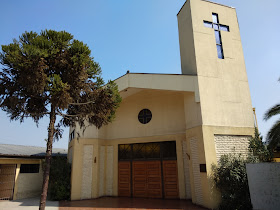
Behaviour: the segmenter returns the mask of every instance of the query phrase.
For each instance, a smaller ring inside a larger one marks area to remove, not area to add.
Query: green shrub
[[[223,155],[220,159],[218,166],[214,165],[212,166],[213,174],[213,178],[216,188],[220,191],[221,195],[221,202],[219,206],[219,210],[247,210],[252,209],[251,203],[248,183],[245,164],[248,162],[240,156]]]
[[[256,129],[255,127],[255,136],[252,138],[251,139],[249,143],[249,150],[255,158],[256,157],[259,161],[260,162],[271,162],[272,160],[273,154],[264,143],[262,140],[262,137],[258,131],[257,127]]]
[[[71,185],[70,184],[71,170],[71,166],[72,165],[67,162],[67,157],[61,156],[57,156],[52,158],[51,166],[50,170],[50,174],[49,187],[48,196],[50,200],[69,200],[70,198]]]

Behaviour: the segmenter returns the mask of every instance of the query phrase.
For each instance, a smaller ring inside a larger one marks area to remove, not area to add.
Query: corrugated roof
[[[29,146],[19,145],[1,144],[0,145],[0,156],[15,156],[34,157],[44,157],[46,152],[46,148],[44,147]],[[55,156],[59,154],[57,153],[59,153],[64,156],[67,155],[67,149],[53,148],[52,152],[54,157]]]

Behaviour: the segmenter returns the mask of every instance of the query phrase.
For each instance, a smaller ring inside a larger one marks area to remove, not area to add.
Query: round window
[[[152,118],[152,114],[150,110],[148,109],[144,109],[140,111],[138,115],[138,118],[139,122],[143,123],[141,124],[146,124],[150,122]]]

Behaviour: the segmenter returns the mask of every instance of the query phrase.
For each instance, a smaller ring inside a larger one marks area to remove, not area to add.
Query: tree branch
[[[96,102],[92,101],[88,101],[90,102],[78,103],[68,103],[71,105],[81,105],[92,104],[90,103],[94,104]]]
[[[57,114],[63,117],[75,117],[82,116],[85,114],[80,114],[74,115],[64,114],[58,111],[57,110]]]

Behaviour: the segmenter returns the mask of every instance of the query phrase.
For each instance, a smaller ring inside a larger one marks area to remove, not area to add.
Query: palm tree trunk
[[[45,208],[47,196],[48,187],[50,170],[52,153],[52,148],[54,133],[54,126],[56,119],[55,111],[55,107],[53,105],[51,106],[50,121],[48,129],[48,137],[46,153],[45,160],[45,166],[43,180],[42,192],[40,201],[40,205],[39,210],[45,210]]]

